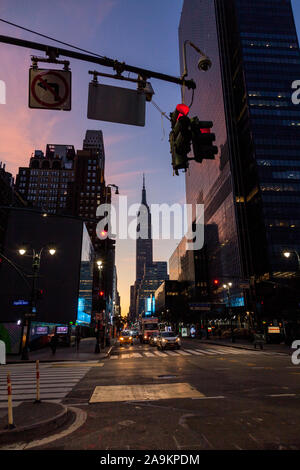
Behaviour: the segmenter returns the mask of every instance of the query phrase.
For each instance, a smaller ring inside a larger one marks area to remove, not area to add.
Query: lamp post
[[[100,352],[100,319],[99,316],[96,320],[96,337],[95,354],[101,353]],[[96,262],[99,272],[99,290],[101,287],[102,277],[101,277],[103,265],[102,262],[102,260],[97,260]],[[99,315],[99,311],[98,314],[96,315]]]
[[[37,287],[37,282],[40,268],[41,256],[45,246],[38,251],[33,248],[31,253],[32,259],[32,268],[33,272],[32,279],[33,280],[32,284],[31,295],[29,305],[29,310],[28,314],[25,314],[25,319],[26,333],[25,340],[26,341],[22,340],[22,349],[21,360],[29,360],[29,343],[30,333],[31,319],[36,313]],[[56,249],[52,246],[47,245],[48,251],[51,256],[55,255]],[[22,256],[26,255],[28,249],[24,246],[18,250],[19,254]]]
[[[232,283],[230,282],[228,283],[223,285],[223,287],[226,291],[227,289],[227,294],[229,310],[230,319],[231,331],[231,340],[234,344],[235,340],[233,332],[233,326],[232,319],[233,321],[232,314],[231,304],[230,293],[230,288],[232,287]]]
[[[182,100],[184,104],[184,86],[185,82],[184,81],[188,74],[186,56],[186,47],[188,43],[191,47],[192,47],[200,54],[200,58],[198,64],[198,69],[201,71],[207,71],[211,68],[212,64],[212,63],[209,57],[204,53],[193,43],[189,40],[185,40],[183,46],[183,58],[184,70],[182,75],[181,78],[183,80],[182,91]]]
[[[104,340],[107,346],[109,344],[108,329],[108,318],[107,313],[105,308],[105,320],[104,325],[105,330],[104,331]],[[108,192],[108,188],[114,188],[116,196],[117,195],[119,195],[119,186],[114,184],[107,184],[105,190],[105,204],[107,204]],[[105,256],[107,253],[107,237],[105,240]],[[107,294],[107,289],[105,289],[106,291],[106,296]]]

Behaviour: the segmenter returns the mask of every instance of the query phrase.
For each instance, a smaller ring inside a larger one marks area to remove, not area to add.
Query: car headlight
[[[156,336],[154,339],[154,342],[158,341],[157,340]]]
[[[131,340],[132,338],[130,335],[129,339]]]
[[[122,337],[120,337],[121,342],[124,338]]]
[[[178,338],[177,337],[176,342],[180,342],[180,338]]]
[[[162,339],[163,344],[164,343],[168,341],[166,339]]]
[[[147,339],[147,335],[144,335],[144,339]]]

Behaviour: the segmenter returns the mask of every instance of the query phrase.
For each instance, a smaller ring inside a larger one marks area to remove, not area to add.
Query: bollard
[[[10,372],[8,372],[7,375],[7,384],[8,404],[8,424],[6,427],[6,429],[11,429],[15,428],[15,426],[13,422],[13,415],[12,396],[12,387],[11,383]]]
[[[39,364],[39,360],[37,360],[36,363],[36,399],[34,403],[41,403],[40,396],[40,381]]]

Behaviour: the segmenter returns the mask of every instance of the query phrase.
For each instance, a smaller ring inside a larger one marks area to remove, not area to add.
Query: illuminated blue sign
[[[22,300],[16,300],[18,301],[14,301],[13,304],[14,305],[16,306],[21,305],[28,305],[29,303],[28,301]]]
[[[91,315],[87,314],[84,310],[85,310],[85,298],[79,297],[78,299],[78,303],[77,322],[80,323],[84,323],[89,324],[91,321]]]
[[[146,309],[145,314],[146,316],[150,316],[154,314],[152,313],[155,313],[155,298],[153,297],[149,297],[145,299]]]
[[[235,297],[230,299],[230,306],[233,307],[241,307],[245,306],[244,298],[242,297]],[[227,306],[229,306],[228,300],[226,303]]]

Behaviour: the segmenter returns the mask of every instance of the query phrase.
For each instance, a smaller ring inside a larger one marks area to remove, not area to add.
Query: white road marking
[[[198,398],[206,396],[201,393],[189,384],[187,383],[165,383],[163,384],[126,385],[110,386],[99,386],[95,387],[94,392],[90,400],[90,403],[132,401],[142,401],[181,398]]]
[[[40,363],[39,372],[40,370],[40,399],[57,400],[61,401],[87,373],[95,364],[86,364],[81,366],[76,362],[76,369],[72,369],[72,363],[67,363],[69,367],[56,367],[54,371],[53,367],[54,363]],[[11,374],[12,392],[13,403],[21,402],[31,400],[36,398],[36,363],[29,364],[8,364],[0,367],[0,405],[7,406],[7,387],[6,385],[7,375],[8,370]]]
[[[181,355],[187,356],[191,354],[183,350],[177,350],[176,352]]]

